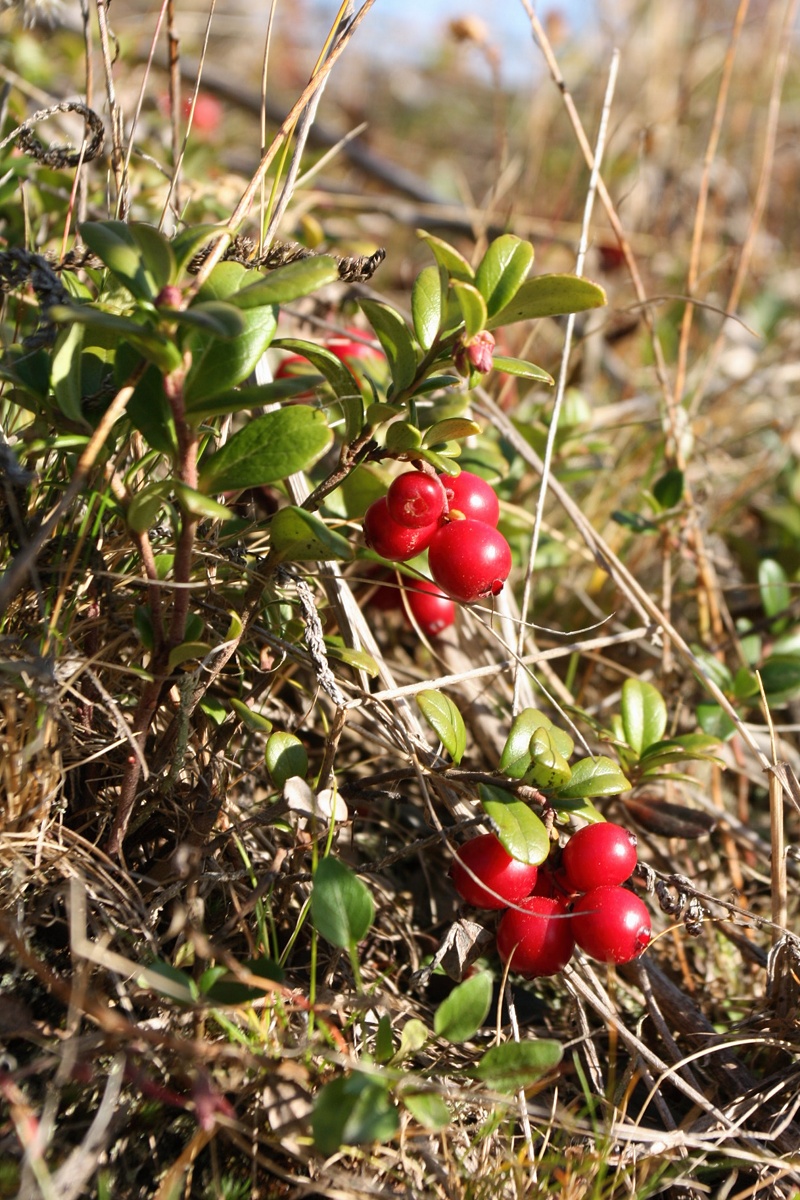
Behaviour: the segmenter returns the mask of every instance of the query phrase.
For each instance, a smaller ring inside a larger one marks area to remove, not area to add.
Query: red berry
[[[223,106],[217,98],[207,93],[199,92],[194,103],[194,111],[192,116],[193,97],[185,97],[182,107],[184,116],[187,120],[191,114],[193,131],[207,136],[215,133],[221,125],[223,117]]]
[[[462,513],[465,517],[480,520],[492,526],[497,526],[500,513],[499,501],[492,487],[482,478],[463,469],[458,476],[445,476],[442,480],[447,493],[449,507]]]
[[[497,950],[503,962],[510,963],[513,970],[527,977],[551,975],[561,972],[571,958],[574,948],[572,921],[563,904],[555,898],[533,895],[520,901],[517,909],[508,909],[500,921],[497,931]]]
[[[439,527],[435,523],[415,530],[399,524],[391,518],[388,512],[386,496],[370,504],[365,515],[363,526],[365,544],[388,561],[406,561],[425,550]]]
[[[443,594],[435,584],[426,580],[418,580],[411,584],[406,585],[405,590],[410,611],[422,632],[429,636],[435,636],[455,622],[455,606],[452,600]]]
[[[622,826],[609,822],[600,822],[583,827],[573,834],[563,852],[562,859],[563,867],[573,891],[584,892],[600,886],[621,884],[629,878],[637,863],[637,842],[635,836]]]
[[[600,886],[589,891],[575,902],[572,911],[573,934],[578,945],[592,958],[601,961],[623,964],[635,959],[649,944],[651,937],[651,921],[647,908],[637,895],[620,886]]]
[[[387,504],[389,513],[393,519],[399,523],[412,528],[419,528],[440,520],[444,511],[445,497],[444,488],[437,478],[420,471],[409,471],[395,478],[389,488],[387,495]]]
[[[488,909],[501,909],[529,895],[536,880],[538,869],[535,865],[525,864],[511,857],[493,833],[477,836],[461,847],[451,866],[450,874],[456,889],[463,900],[477,907]]]
[[[566,877],[563,867],[554,868],[544,865],[540,866],[535,887],[532,894],[558,899],[566,904],[575,890]]]
[[[429,567],[435,583],[454,600],[470,603],[482,597],[499,594],[510,572],[512,561],[510,548],[505,538],[493,527],[478,519],[453,520],[437,530],[430,544]]]

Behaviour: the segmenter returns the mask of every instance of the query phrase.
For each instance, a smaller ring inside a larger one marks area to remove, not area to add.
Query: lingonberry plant
[[[601,962],[626,963],[639,956],[648,945],[652,936],[651,922],[647,907],[636,894],[620,886],[598,886],[585,893],[572,905],[572,926],[576,942],[589,956]]]
[[[630,877],[637,863],[637,844],[635,836],[628,830],[612,822],[603,822],[585,826],[572,835],[563,852],[562,863],[565,875],[572,891],[584,893],[597,886],[622,884]]]
[[[453,599],[470,604],[481,598],[495,596],[500,592],[511,570],[512,558],[509,544],[501,533],[490,525],[475,519],[455,519],[436,530],[430,542],[428,559],[433,580]]]
[[[500,921],[497,931],[497,949],[502,961],[510,965],[512,971],[530,978],[553,975],[562,971],[572,957],[575,941],[570,914],[560,900],[550,897],[533,895],[520,901],[517,906],[506,911]]]
[[[455,887],[462,899],[474,906],[487,909],[502,908],[529,895],[536,881],[538,870],[536,865],[518,861],[509,855],[495,835],[490,833],[476,837],[462,846],[452,864],[450,873]]]

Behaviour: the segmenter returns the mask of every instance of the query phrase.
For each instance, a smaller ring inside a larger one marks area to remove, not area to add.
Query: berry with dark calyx
[[[422,632],[428,636],[436,636],[455,623],[455,605],[451,599],[443,594],[435,584],[426,580],[416,580],[412,583],[406,584],[404,589],[410,612]]]
[[[572,928],[576,943],[592,958],[598,961],[624,964],[638,957],[650,942],[652,934],[650,915],[643,901],[635,894],[621,886],[601,886],[592,889],[575,901],[572,910]]]
[[[365,544],[388,561],[407,561],[427,548],[438,529],[436,524],[414,529],[399,524],[390,517],[385,496],[370,505],[365,514],[363,525]]]
[[[482,521],[493,526],[497,525],[500,513],[499,498],[486,480],[470,472],[462,470],[458,476],[443,476],[441,481],[445,488],[450,509],[456,510],[466,517]]]
[[[585,892],[600,886],[622,884],[629,878],[637,864],[637,838],[622,826],[609,822],[599,822],[583,827],[573,834],[563,852],[562,859],[563,868],[574,891]]]
[[[386,497],[389,514],[396,522],[412,528],[420,528],[440,520],[444,512],[445,502],[445,491],[437,477],[429,475],[421,471],[410,471],[396,477],[390,486]]]
[[[429,567],[435,583],[454,600],[470,604],[482,597],[499,594],[510,572],[512,563],[511,551],[507,541],[495,528],[478,519],[453,520],[436,530],[429,546]]]
[[[529,978],[552,975],[562,971],[572,956],[574,949],[572,921],[564,905],[556,898],[532,895],[518,902],[517,908],[509,908],[500,921],[497,931],[497,950],[502,961],[510,964],[511,970]]]
[[[509,855],[495,835],[490,833],[476,837],[460,848],[451,866],[450,873],[453,883],[461,898],[469,904],[486,909],[501,909],[529,895],[536,880],[538,870],[537,866],[520,862]]]

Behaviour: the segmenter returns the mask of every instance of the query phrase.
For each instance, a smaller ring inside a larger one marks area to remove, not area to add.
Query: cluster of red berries
[[[507,541],[496,528],[499,517],[499,504],[496,494],[485,480],[465,470],[457,476],[438,476],[415,470],[399,475],[391,484],[386,496],[370,505],[364,517],[364,536],[367,546],[389,561],[405,562],[427,549],[429,566],[435,585],[452,600],[468,603],[500,592],[511,568],[511,552]]]
[[[556,974],[568,964],[576,944],[595,960],[621,964],[633,960],[646,948],[652,935],[648,909],[637,895],[621,885],[631,876],[637,862],[636,839],[628,830],[609,821],[583,827],[570,838],[557,869],[528,865],[509,856],[494,833],[478,836],[462,846],[449,872],[458,893],[467,903],[487,909],[506,909],[497,927],[497,947],[500,958],[518,973],[529,978]]]

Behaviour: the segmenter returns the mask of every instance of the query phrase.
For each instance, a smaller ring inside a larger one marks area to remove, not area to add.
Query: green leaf
[[[359,306],[377,335],[389,363],[393,380],[392,393],[395,394],[404,390],[413,383],[417,368],[417,355],[410,332],[404,320],[392,307],[382,302],[363,299],[358,299]]]
[[[615,762],[604,756],[598,756],[593,759],[589,758],[579,760],[572,769],[572,775],[569,783],[558,791],[557,799],[587,799],[596,797],[613,795],[630,790],[631,785]]]
[[[275,786],[281,790],[287,780],[294,777],[304,778],[308,771],[309,763],[307,753],[300,739],[290,733],[277,731],[271,734],[265,747],[265,763]]]
[[[116,278],[136,299],[153,301],[163,285],[159,280],[163,278],[165,283],[174,260],[169,245],[154,228],[150,232],[163,242],[166,276],[162,269],[154,273],[151,264],[154,243],[148,234],[140,234],[140,239],[143,244],[147,241],[147,249],[139,244],[131,226],[123,221],[110,220],[98,222],[84,222],[79,225],[79,233],[89,249],[97,255]]]
[[[442,281],[439,266],[427,266],[418,274],[413,284],[411,304],[413,325],[416,338],[422,348],[427,351],[433,345],[440,327],[442,315]]]
[[[402,1102],[414,1119],[425,1128],[434,1131],[444,1129],[450,1124],[451,1116],[448,1106],[439,1094],[435,1092],[416,1092],[404,1089],[401,1096]]]
[[[234,515],[230,509],[210,497],[191,488],[180,482],[175,482],[175,492],[183,509],[192,515],[202,519],[219,520],[228,520]]]
[[[176,264],[172,244],[154,225],[140,222],[130,222],[127,227],[143,257],[146,269],[152,279],[157,293],[176,277]]]
[[[195,425],[204,420],[229,413],[236,413],[264,406],[273,405],[307,392],[309,387],[309,377],[293,377],[267,384],[234,388],[223,391],[208,398],[187,402],[185,406],[187,416]]]
[[[684,473],[675,467],[664,473],[653,485],[652,494],[662,510],[668,510],[676,507],[680,504],[683,497],[685,482]]]
[[[568,783],[573,773],[564,756],[560,754],[555,743],[552,729],[538,728],[530,739],[531,763],[524,777],[525,781],[546,791],[558,790]]]
[[[191,226],[178,232],[171,242],[171,248],[175,263],[176,277],[181,273],[201,247],[217,237],[224,231],[218,226],[209,224]]]
[[[66,417],[84,427],[88,424],[83,414],[82,405],[81,364],[84,335],[83,325],[75,324],[59,335],[53,352],[51,376],[53,389],[59,409]]]
[[[454,417],[439,421],[432,425],[426,430],[423,440],[424,446],[434,446],[440,443],[467,438],[481,433],[481,427],[477,422],[461,417]]]
[[[422,435],[417,427],[409,422],[396,420],[387,426],[384,441],[386,448],[395,451],[409,451],[418,449],[422,444]]]
[[[332,256],[316,255],[293,262],[273,270],[265,277],[237,292],[231,298],[231,302],[243,309],[248,309],[285,304],[310,294],[339,279],[338,265]]]
[[[479,790],[481,806],[496,826],[498,838],[509,855],[521,862],[534,865],[544,862],[550,851],[550,840],[544,824],[526,803],[500,788],[489,785],[480,785]]]
[[[364,400],[359,386],[353,374],[337,356],[327,349],[300,339],[280,339],[272,344],[277,348],[283,349],[306,358],[328,382],[341,403],[345,419],[344,441],[353,441],[361,433],[364,423]]]
[[[172,480],[161,480],[154,483],[147,485],[134,495],[126,511],[126,518],[128,526],[136,533],[142,534],[152,528],[172,489]]]
[[[195,1003],[198,998],[198,988],[193,978],[185,972],[165,961],[157,960],[147,965],[147,975],[141,978],[141,982],[146,986],[182,1003]]]
[[[399,1048],[391,1061],[393,1065],[397,1065],[406,1058],[420,1050],[427,1042],[429,1038],[429,1033],[423,1022],[416,1018],[410,1018],[404,1026],[401,1035]]]
[[[437,1036],[444,1038],[452,1043],[460,1043],[471,1039],[484,1023],[490,1009],[493,987],[492,977],[486,971],[480,971],[456,986],[450,994],[438,1007],[434,1016],[434,1030]]]
[[[553,385],[555,380],[548,372],[535,364],[515,358],[494,354],[493,359],[493,369],[515,376]]]
[[[273,722],[256,712],[245,703],[236,697],[231,697],[229,701],[231,708],[247,727],[257,732],[269,734],[273,726]]]
[[[788,655],[772,655],[760,668],[760,673],[763,685],[768,701],[773,704],[782,704],[800,695],[800,656]]]
[[[306,406],[294,406],[257,417],[242,428],[219,450],[202,462],[199,487],[206,492],[221,492],[273,483],[314,464],[331,444],[332,434],[322,413]]]
[[[621,696],[621,714],[625,739],[628,745],[637,755],[641,755],[648,747],[662,739],[667,723],[667,711],[665,702],[659,691],[653,685],[630,677],[623,684]]]
[[[369,890],[363,882],[355,873],[336,858],[328,856],[322,859],[316,870],[311,895],[311,914],[314,925],[319,934],[332,945],[345,949],[352,948],[367,935],[374,918],[374,903]]]
[[[736,726],[722,707],[710,701],[705,701],[694,710],[699,727],[712,738],[725,742],[736,732]]]
[[[177,456],[177,439],[173,414],[165,392],[163,375],[156,365],[150,364],[136,386],[126,408],[126,415],[133,425],[143,436],[151,448],[171,458]],[[119,383],[142,359],[131,345],[121,344],[117,353],[116,372]]]
[[[763,559],[758,566],[758,582],[762,605],[768,618],[773,618],[784,612],[789,606],[791,602],[791,593],[787,580],[786,574],[780,563],[772,559]]]
[[[488,316],[486,303],[481,293],[474,284],[457,280],[452,282],[451,286],[457,297],[465,323],[465,335],[469,338],[473,337],[485,328]]]
[[[200,992],[215,1004],[233,1005],[261,999],[265,994],[265,989],[239,982],[235,975],[223,966],[209,969],[202,974],[199,981]],[[279,964],[265,955],[241,963],[242,968],[250,974],[280,984],[284,978],[284,972]]]
[[[495,239],[488,248],[477,270],[476,283],[485,300],[489,316],[493,316],[511,303],[528,274],[534,258],[533,245],[513,235],[508,234]]]
[[[438,264],[443,268],[451,279],[472,282],[475,278],[475,273],[465,258],[453,247],[443,240],[422,230],[417,230],[418,236],[426,242]]]
[[[470,1074],[493,1090],[500,1092],[513,1092],[531,1085],[559,1064],[563,1056],[563,1048],[559,1042],[549,1039],[535,1039],[519,1042],[508,1042],[489,1048]]]
[[[277,310],[266,307],[245,313],[243,320],[243,331],[232,341],[193,332],[187,340],[193,359],[184,384],[185,403],[190,407],[237,386],[250,375],[264,352],[270,345],[277,324]]]
[[[173,672],[184,663],[203,660],[211,651],[211,645],[205,642],[192,642],[186,641],[173,648],[168,656],[168,671]]]
[[[512,302],[489,319],[488,328],[493,329],[524,320],[583,311],[605,305],[606,295],[602,288],[580,277],[566,274],[539,275],[522,284]]]
[[[246,326],[245,320],[241,312],[230,304],[220,301],[210,301],[203,303],[198,303],[187,309],[158,308],[159,314],[179,325],[199,330],[218,338],[229,339],[239,336],[245,332]]]
[[[433,729],[457,766],[466,750],[466,730],[462,716],[453,701],[437,690],[428,689],[419,693],[416,698],[424,718]]]
[[[348,540],[328,527],[321,519],[299,507],[287,506],[275,513],[270,523],[270,547],[282,561],[321,561],[340,560],[349,561],[353,556],[353,550]]]
[[[383,1014],[380,1018],[376,1034],[375,1047],[375,1061],[381,1064],[389,1063],[394,1054],[394,1048],[391,1021],[387,1015]]]
[[[724,692],[728,693],[732,691],[733,683],[733,676],[728,667],[713,655],[702,647],[693,644],[691,648],[701,668],[700,678],[708,677]]]
[[[390,1140],[399,1131],[399,1116],[392,1102],[387,1082],[357,1071],[326,1084],[319,1093],[311,1117],[311,1128],[316,1149],[326,1157],[333,1155],[342,1147]]]
[[[530,766],[534,753],[531,743],[534,736],[539,730],[545,730],[549,734],[551,744],[563,759],[569,759],[575,747],[572,738],[564,731],[554,726],[549,717],[535,709],[525,708],[514,719],[503,750],[498,769],[510,778],[523,779]]]

